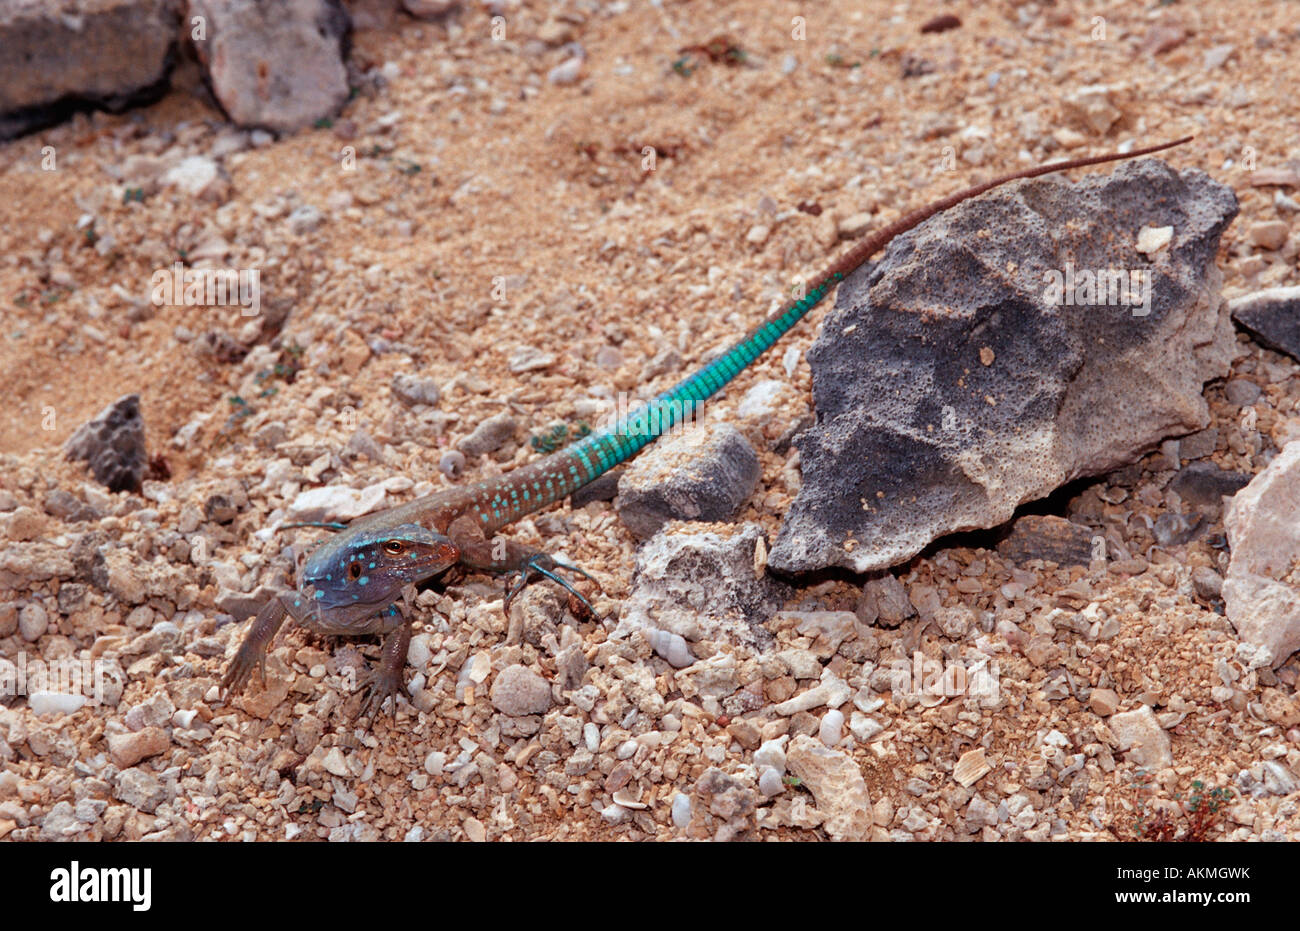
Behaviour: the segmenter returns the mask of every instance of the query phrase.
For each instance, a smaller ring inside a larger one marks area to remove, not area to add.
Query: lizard
[[[817,276],[802,297],[770,316],[724,353],[670,389],[609,426],[543,458],[492,478],[443,490],[355,519],[349,524],[308,524],[341,531],[312,552],[299,574],[298,589],[273,595],[256,617],[223,675],[222,690],[228,695],[241,690],[257,667],[265,681],[265,656],[273,638],[288,617],[323,635],[383,635],[380,660],[361,683],[368,691],[359,714],[377,713],[391,697],[393,714],[412,632],[408,616],[410,595],[415,585],[434,578],[457,564],[466,570],[519,576],[504,598],[504,609],[529,582],[544,577],[566,588],[588,614],[596,614],[590,603],[561,573],[591,577],[583,570],[496,535],[509,524],[556,503],[628,459],[672,427],[681,413],[715,394],[782,337],[855,270],[900,235],[942,211],[1014,180],[1152,154],[1190,141],[1191,136],[1127,152],[1077,158],[1018,170],[940,198],[867,235]]]

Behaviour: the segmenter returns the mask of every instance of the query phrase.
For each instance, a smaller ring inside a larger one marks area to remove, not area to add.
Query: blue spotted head
[[[320,628],[351,628],[396,602],[405,586],[432,578],[453,565],[459,557],[459,551],[449,538],[418,524],[404,524],[387,528],[351,528],[324,542],[309,556],[300,574],[300,589],[311,601]]]

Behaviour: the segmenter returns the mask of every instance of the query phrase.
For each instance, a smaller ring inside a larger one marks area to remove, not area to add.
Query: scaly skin
[[[397,693],[411,628],[396,605],[403,592],[457,564],[475,571],[519,574],[504,606],[532,579],[545,576],[569,590],[594,615],[594,608],[556,571],[586,572],[558,563],[547,554],[493,536],[507,525],[563,499],[626,460],[681,419],[683,410],[712,396],[779,339],[853,271],[897,237],[932,216],[1009,181],[1151,154],[1190,141],[1186,138],[1125,153],[1081,158],[1017,171],[945,197],[869,235],[816,278],[806,296],[765,320],[722,356],[610,428],[509,473],[462,487],[444,490],[358,519],[313,554],[302,574],[298,591],[273,598],[251,627],[222,681],[225,690],[238,691],[256,666],[264,669],[265,652],[287,615],[323,634],[384,633],[381,664],[369,677],[365,712],[377,712],[385,700]]]

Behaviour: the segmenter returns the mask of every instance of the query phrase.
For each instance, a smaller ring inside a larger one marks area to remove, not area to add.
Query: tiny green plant
[[[1208,840],[1211,832],[1221,823],[1225,809],[1234,796],[1231,789],[1224,787],[1206,789],[1204,782],[1198,779],[1191,782],[1191,794],[1185,798],[1182,793],[1176,793],[1171,797],[1177,806],[1165,806],[1152,813],[1145,798],[1154,790],[1146,771],[1140,771],[1130,782],[1130,791],[1134,797],[1134,818],[1127,831],[1111,829],[1121,840],[1160,842],[1202,842]]]

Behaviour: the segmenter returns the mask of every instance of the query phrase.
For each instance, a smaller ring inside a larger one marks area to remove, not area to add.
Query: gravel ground
[[[600,580],[606,624],[576,619],[553,591],[536,586],[507,617],[500,582],[473,576],[419,596],[409,692],[394,718],[358,723],[352,681],[378,645],[283,632],[268,663],[267,687],[224,702],[215,687],[250,609],[290,566],[284,547],[316,540],[318,531],[268,532],[305,490],[338,484],[388,504],[530,461],[530,436],[590,418],[598,401],[663,389],[753,323],[844,238],[965,185],[1026,164],[1197,133],[1170,161],[1200,167],[1235,189],[1243,207],[1220,252],[1227,295],[1298,282],[1293,89],[1300,77],[1299,33],[1286,5],[1214,2],[1114,11],[1100,28],[1082,3],[963,5],[959,29],[922,34],[933,8],[830,1],[807,12],[805,39],[794,40],[788,4],[737,2],[510,6],[506,40],[493,42],[481,7],[438,25],[360,8],[353,58],[358,95],[332,125],[280,139],[230,128],[191,76],[147,110],[89,117],[0,146],[0,372],[8,402],[0,412],[0,655],[15,663],[85,657],[114,672],[103,703],[71,711],[20,695],[0,704],[0,839],[716,839],[1089,840],[1198,829],[1185,800],[1216,807],[1204,836],[1235,840],[1296,838],[1300,733],[1294,660],[1273,671],[1238,641],[1217,594],[1227,557],[1216,495],[1190,525],[1194,464],[1254,475],[1300,430],[1298,365],[1240,336],[1231,379],[1207,387],[1212,427],[1101,481],[1067,489],[1036,510],[1067,518],[1105,541],[1103,557],[1065,568],[977,537],[947,540],[881,580],[839,577],[772,590],[779,611],[759,628],[701,609],[690,663],[620,621],[637,597],[636,542],[607,501],[554,508],[514,526],[512,538],[568,556]],[[817,313],[708,408],[707,420],[733,423],[757,450],[761,479],[733,524],[676,525],[673,535],[712,534],[760,559],[797,487],[798,468],[784,439],[809,412],[808,349]],[[153,469],[140,494],[106,492],[59,450],[75,429],[118,396],[139,392]],[[150,304],[149,276],[176,262],[261,270],[261,311]],[[958,669],[993,677],[986,694],[930,695],[899,687],[897,670]],[[725,34],[744,58],[678,52]],[[516,427],[476,433],[482,424],[505,413]],[[760,414],[741,403],[756,390],[772,403]],[[1266,186],[1250,167],[1294,175]],[[56,150],[57,170],[42,171],[42,146]]]

